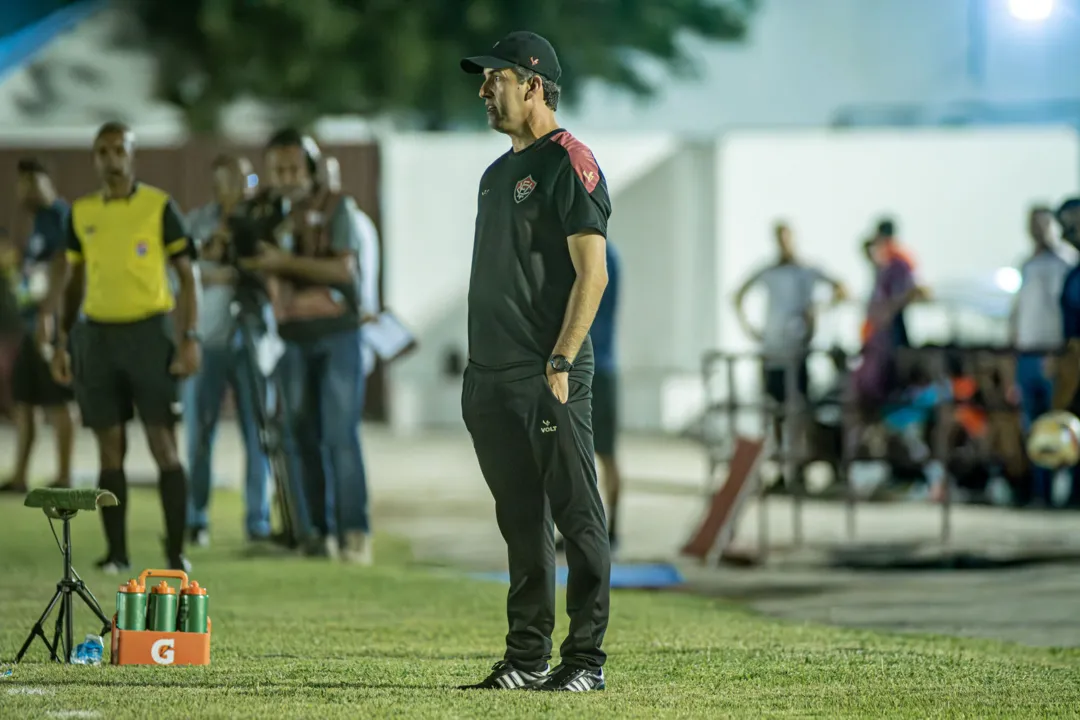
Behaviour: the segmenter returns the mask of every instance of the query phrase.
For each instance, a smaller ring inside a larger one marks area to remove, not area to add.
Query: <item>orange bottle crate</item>
[[[124,630],[117,627],[117,614],[112,617],[110,663],[114,665],[210,665],[211,619],[207,617],[207,633],[143,631]],[[145,586],[146,577],[168,577],[181,580],[181,589],[187,588],[189,583],[187,575],[182,571],[147,569],[139,575],[139,585]]]

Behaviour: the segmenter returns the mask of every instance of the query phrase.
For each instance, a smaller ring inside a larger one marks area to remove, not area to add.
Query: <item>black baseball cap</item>
[[[519,66],[532,71],[553,82],[558,82],[561,76],[561,67],[553,46],[544,38],[534,33],[526,31],[516,31],[507,35],[495,44],[488,54],[461,59],[460,66],[468,74],[482,74],[485,69],[502,69]]]

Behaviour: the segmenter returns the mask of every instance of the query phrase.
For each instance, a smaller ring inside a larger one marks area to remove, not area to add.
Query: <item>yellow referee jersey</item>
[[[72,204],[67,235],[67,259],[72,264],[85,263],[86,283],[83,312],[89,320],[106,323],[127,323],[170,312],[175,305],[167,273],[168,260],[174,256],[194,253],[182,217],[173,199],[163,190],[137,182],[130,196],[119,199],[107,199],[101,191],[81,197]]]

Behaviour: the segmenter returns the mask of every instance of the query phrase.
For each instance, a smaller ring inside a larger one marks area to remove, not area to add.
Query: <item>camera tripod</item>
[[[232,309],[248,360],[243,369],[255,391],[256,400],[254,410],[260,446],[268,460],[270,472],[275,484],[277,511],[280,529],[271,536],[275,543],[291,549],[299,546],[303,540],[298,533],[304,526],[301,520],[302,504],[294,495],[284,444],[284,434],[282,414],[283,393],[280,383],[274,374],[264,375],[258,365],[258,350],[256,339],[258,335],[265,332],[265,327],[257,314],[242,309],[241,303],[235,302]]]
[[[77,594],[102,623],[102,638],[111,631],[111,622],[105,615],[95,597],[72,567],[70,521],[79,511],[70,509],[45,508],[47,517],[61,520],[63,524],[61,549],[64,563],[64,576],[57,584],[55,594],[31,631],[15,659],[15,663],[20,662],[35,638],[40,637],[50,652],[51,659],[57,662],[70,664],[72,651],[74,647],[73,632],[73,598]],[[60,607],[55,623],[53,639],[51,643],[45,631],[45,622],[59,602]]]

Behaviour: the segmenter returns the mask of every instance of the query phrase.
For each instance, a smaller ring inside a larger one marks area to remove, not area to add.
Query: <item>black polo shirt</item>
[[[485,172],[480,183],[468,303],[469,359],[475,366],[495,370],[519,369],[542,373],[558,339],[576,274],[570,255],[567,237],[587,231],[606,236],[611,207],[606,181],[590,149],[566,131],[558,128],[519,152],[509,151],[494,162]],[[586,341],[574,362],[577,370],[591,374],[593,362],[591,340]]]

